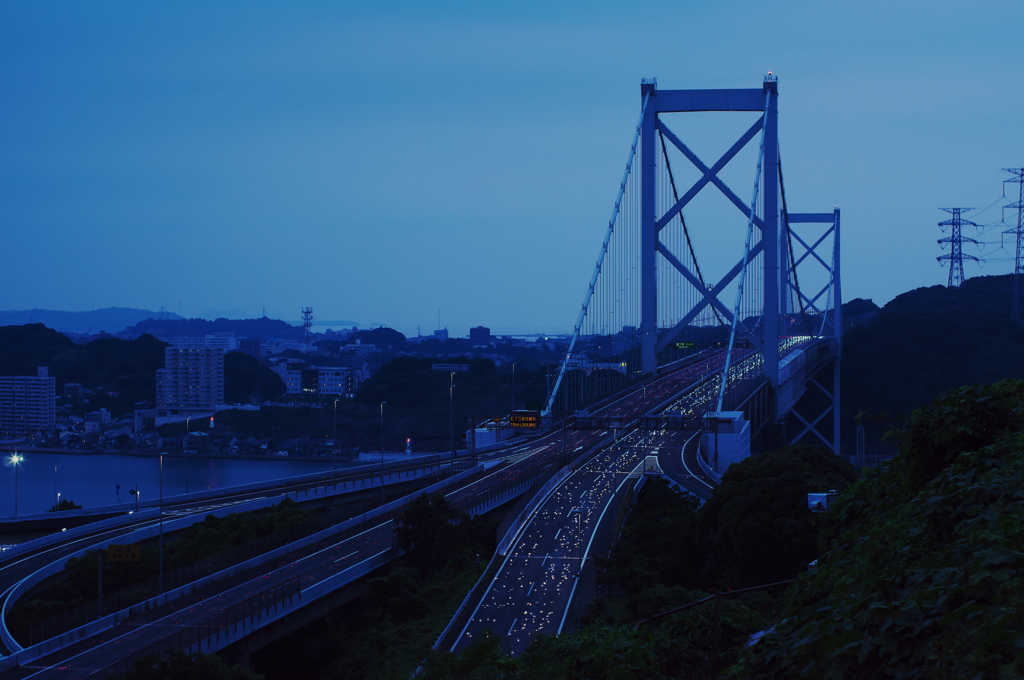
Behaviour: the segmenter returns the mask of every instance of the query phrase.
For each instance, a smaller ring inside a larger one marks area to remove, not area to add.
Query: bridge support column
[[[641,188],[641,350],[641,374],[646,375],[654,373],[657,367],[657,285],[656,172],[656,119],[658,107],[656,99],[657,91],[655,82],[641,84],[641,96],[649,98],[641,125]]]
[[[778,80],[765,80],[764,89],[768,100],[764,136],[763,201],[763,227],[761,236],[764,249],[763,285],[764,289],[763,310],[764,314],[763,337],[764,370],[771,385],[777,386],[779,381],[779,322],[782,297],[781,286],[787,267],[780,267],[780,261],[786,252],[784,233],[779,227],[779,156],[777,127],[778,119]]]

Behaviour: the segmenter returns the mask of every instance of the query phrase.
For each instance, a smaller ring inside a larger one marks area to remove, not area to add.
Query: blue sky
[[[1021,2],[593,2],[202,2],[96,2],[6,2],[0,5],[0,221],[5,238],[0,308],[85,310],[109,306],[179,309],[186,317],[210,312],[297,319],[301,306],[312,306],[318,319],[345,319],[427,333],[440,322],[460,336],[479,323],[499,332],[567,332],[574,321],[599,248],[639,110],[639,79],[652,76],[667,89],[758,87],[769,69],[780,78],[780,139],[790,206],[805,211],[843,208],[843,294],[883,303],[907,289],[946,282],[947,271],[936,264],[939,206],[985,207],[1000,199],[1004,167],[1024,167],[1024,71],[1018,58],[1024,18]],[[968,264],[967,276],[1011,272],[1005,252],[982,269]],[[998,203],[975,221],[999,221]]]

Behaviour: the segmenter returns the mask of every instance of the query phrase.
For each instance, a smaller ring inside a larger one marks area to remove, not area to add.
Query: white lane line
[[[359,551],[355,551],[343,557],[336,560],[335,559],[335,563],[345,560],[357,554],[358,554]]]
[[[559,529],[556,533],[554,540],[558,541],[557,540],[562,530],[560,527]]]
[[[518,620],[518,618],[514,619],[506,635],[506,637],[510,636],[512,631],[516,624]]]
[[[531,582],[530,587],[526,595],[528,598],[535,586],[535,582]]]

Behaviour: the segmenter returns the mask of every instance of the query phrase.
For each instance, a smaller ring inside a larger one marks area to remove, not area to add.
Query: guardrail
[[[51,639],[23,649],[18,645],[18,651],[10,656],[0,659],[0,672],[46,655],[56,650],[114,626],[139,614],[247,570],[256,567],[319,541],[355,528],[400,509],[404,504],[421,494],[432,494],[460,482],[484,469],[484,465],[478,465],[435,483],[403,498],[357,516],[300,540],[233,566],[194,582],[101,618]],[[362,576],[390,560],[390,555],[378,555],[363,563],[364,572],[343,571],[353,580]],[[49,575],[63,568],[66,559],[56,562],[43,569]],[[5,642],[10,635],[5,625],[1,625],[0,631],[4,636]],[[330,590],[345,584],[333,582]],[[306,599],[315,599],[320,596],[318,592]]]
[[[286,583],[270,588],[197,623],[187,627],[167,637],[90,674],[89,678],[115,678],[130,670],[134,664],[147,660],[158,661],[174,650],[190,654],[215,651],[222,648],[239,637],[263,627],[292,609],[302,598],[301,577],[295,577]]]

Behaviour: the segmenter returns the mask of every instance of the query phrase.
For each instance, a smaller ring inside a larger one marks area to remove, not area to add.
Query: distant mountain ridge
[[[0,326],[13,326],[40,323],[59,332],[82,333],[98,333],[102,331],[113,334],[117,333],[144,320],[162,316],[166,319],[181,319],[177,314],[172,313],[130,308],[109,307],[90,311],[74,312],[37,309],[17,311],[0,311]]]
[[[151,334],[157,336],[203,336],[221,332],[229,332],[241,337],[273,337],[298,340],[304,337],[304,329],[300,326],[296,326],[280,320],[264,317],[256,319],[228,319],[220,318],[212,321],[198,318],[167,320],[150,318],[141,321],[124,330],[133,335]]]

